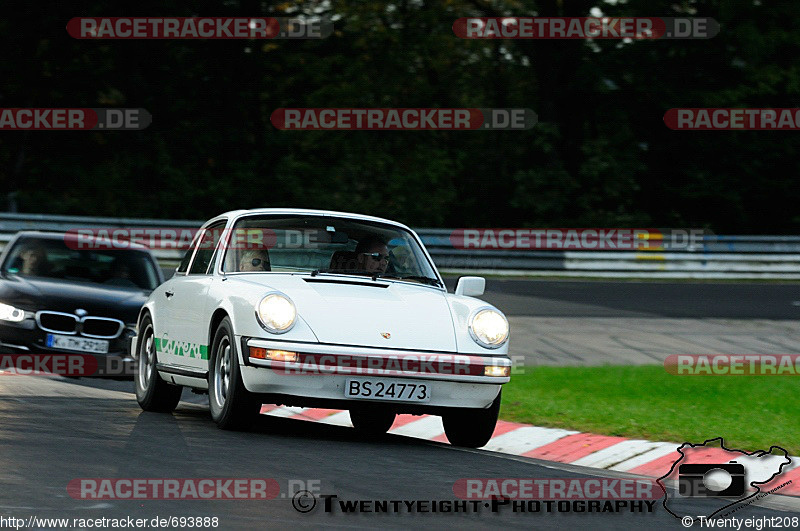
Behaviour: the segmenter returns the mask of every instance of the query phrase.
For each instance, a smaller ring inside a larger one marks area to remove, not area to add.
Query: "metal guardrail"
[[[664,241],[663,249],[635,251],[625,250],[602,251],[580,250],[528,250],[456,249],[449,239],[454,229],[437,229],[423,228],[416,230],[428,249],[439,269],[446,273],[477,274],[596,277],[693,278],[800,279],[800,236],[731,236],[705,235],[697,245],[677,248],[672,242]],[[20,214],[0,213],[0,248],[16,233],[22,230],[42,230],[60,232],[82,228],[145,228],[149,227],[170,228],[198,228],[204,221],[152,219],[66,216],[42,214]],[[154,253],[164,267],[175,266],[182,255],[182,251],[155,249]]]
[[[205,221],[155,219],[92,217],[36,214],[0,213],[0,250],[18,231],[31,230],[58,232],[65,232],[78,229],[101,228],[199,228]],[[163,268],[176,266],[183,254],[182,251],[162,249],[152,251]]]

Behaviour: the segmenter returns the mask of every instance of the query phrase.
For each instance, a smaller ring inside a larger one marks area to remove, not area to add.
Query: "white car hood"
[[[289,296],[295,304],[300,318],[307,323],[320,342],[324,343],[392,348],[456,352],[456,343],[452,316],[444,292],[426,286],[350,277],[338,279],[327,275],[313,277],[296,275],[263,275],[257,282],[265,287],[265,294],[271,288]],[[249,275],[247,281],[256,280]]]

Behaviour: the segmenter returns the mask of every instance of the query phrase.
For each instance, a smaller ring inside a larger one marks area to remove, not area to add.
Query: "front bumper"
[[[399,413],[405,412],[418,413],[435,411],[442,408],[486,408],[494,401],[503,384],[509,381],[509,376],[484,376],[484,367],[511,367],[511,359],[505,355],[484,356],[337,345],[276,341],[257,338],[239,337],[242,358],[241,371],[244,384],[249,391],[269,395],[287,405],[323,405],[327,407],[346,409],[366,403],[380,404]],[[430,402],[423,403],[388,400],[354,399],[345,396],[347,381],[355,377],[378,379],[401,383],[406,382],[426,384],[430,390]],[[274,361],[250,357],[250,347],[295,352],[299,354],[296,362]]]
[[[129,353],[129,346],[131,338],[126,329],[121,336],[114,339],[108,339],[109,349],[107,353],[98,353],[77,351],[48,347],[46,343],[48,333],[38,328],[33,319],[26,319],[19,323],[0,323],[0,354],[7,354],[19,356],[24,355],[52,361],[53,358],[74,359],[72,364],[67,362],[66,366],[73,367],[69,374],[75,376],[131,377],[135,372],[135,364]],[[5,362],[5,366],[10,367],[15,363],[14,359],[10,359]],[[56,363],[55,367],[63,366]],[[22,359],[23,365],[26,359]]]

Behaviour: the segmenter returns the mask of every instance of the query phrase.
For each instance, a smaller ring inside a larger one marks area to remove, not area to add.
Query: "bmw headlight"
[[[0,303],[0,320],[8,321],[13,322],[20,322],[24,320],[25,316],[25,311],[10,305],[2,303]]]
[[[491,349],[498,348],[504,344],[508,338],[509,328],[508,322],[504,316],[496,310],[489,308],[482,308],[473,313],[469,321],[469,331],[471,336],[478,344]]]
[[[274,292],[267,295],[259,302],[256,313],[260,323],[267,331],[277,334],[281,334],[289,331],[295,323],[297,314],[296,309],[292,301],[286,295]]]

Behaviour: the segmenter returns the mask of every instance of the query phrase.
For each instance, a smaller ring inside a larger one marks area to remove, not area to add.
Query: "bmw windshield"
[[[154,263],[146,251],[114,249],[80,249],[68,244],[64,238],[20,237],[10,250],[2,266],[2,274],[26,277],[37,277],[96,283],[119,287],[134,288],[151,291],[159,284],[159,278]]]

